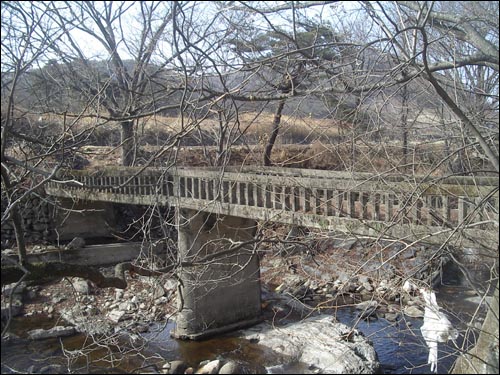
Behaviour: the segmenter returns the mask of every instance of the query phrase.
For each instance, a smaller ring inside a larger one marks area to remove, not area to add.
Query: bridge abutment
[[[56,212],[55,225],[58,231],[58,240],[70,240],[77,236],[85,238],[110,237],[112,229],[116,225],[116,220],[112,203],[105,202],[81,200],[75,201],[71,199],[63,198],[59,198],[58,204],[59,208]]]
[[[196,340],[256,323],[260,320],[261,310],[261,294],[259,260],[253,246],[253,241],[256,230],[256,221],[244,218],[210,213],[187,209],[178,209],[178,243],[181,266],[178,271],[179,280],[178,297],[178,313],[175,328],[171,335],[177,338]]]

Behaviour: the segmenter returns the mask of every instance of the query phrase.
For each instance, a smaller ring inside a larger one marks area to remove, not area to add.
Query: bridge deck
[[[383,236],[410,240],[426,238],[431,242],[441,243],[455,233],[466,234],[464,246],[478,240],[489,247],[498,242],[498,177],[451,177],[445,178],[393,175],[380,175],[281,168],[202,168],[148,169],[117,167],[88,171],[66,171],[63,177],[79,183],[50,182],[47,186],[47,192],[53,196],[141,205],[168,205],[254,219],[339,231],[356,235]]]

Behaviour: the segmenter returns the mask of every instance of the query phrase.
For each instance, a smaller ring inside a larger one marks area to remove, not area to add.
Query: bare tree
[[[273,164],[272,151],[282,131],[285,112],[302,116],[301,107],[322,97],[327,104],[324,119],[332,128],[343,122],[351,138],[343,144],[318,134],[314,140],[345,160],[329,168],[370,171],[383,176],[394,171],[424,173],[437,184],[447,174],[498,175],[498,5],[491,2],[458,3],[436,2],[362,2],[349,18],[338,2],[291,2],[279,3],[223,2],[213,5],[202,2],[64,2],[2,3],[2,105],[2,192],[9,203],[1,220],[13,219],[20,262],[1,282],[50,271],[54,277],[81,275],[94,281],[98,286],[126,288],[125,270],[146,274],[165,274],[182,265],[172,264],[155,271],[129,263],[118,266],[114,277],[106,277],[92,269],[58,265],[26,266],[23,230],[16,206],[37,187],[58,178],[57,172],[103,124],[119,125],[123,166],[138,164],[138,122],[152,119],[163,125],[157,118],[169,110],[176,114],[179,128],[135,174],[139,174],[156,158],[173,151],[166,164],[172,167],[180,149],[174,148],[195,139],[209,153],[208,143],[216,144],[216,155],[211,164],[218,166],[222,177],[236,143],[245,143],[256,118],[266,111],[272,112],[272,122],[263,156],[265,166]],[[14,125],[22,119],[29,121],[36,114],[57,114],[62,121],[46,139],[18,131]],[[393,216],[402,223],[406,212],[420,209],[419,185],[411,174],[400,176],[414,186],[414,194],[398,196],[400,209]],[[423,123],[438,140],[449,139],[448,150],[437,147],[429,152],[420,151],[429,140],[418,134]],[[159,209],[155,206],[138,222],[146,237],[151,235],[152,219]],[[440,255],[458,240],[463,222],[450,229],[455,235],[439,248]],[[455,173],[444,168],[457,154],[466,166]],[[222,259],[228,254],[215,252],[200,260],[207,263]],[[494,191],[473,205],[476,213],[486,206]],[[498,330],[498,319],[492,308],[486,320]],[[312,242],[311,238],[287,239],[269,243]],[[218,219],[208,215],[203,225],[214,226]],[[255,249],[262,239],[259,231],[251,240]],[[100,49],[88,51],[84,43],[94,43]],[[371,238],[377,241],[387,238],[384,231]],[[243,112],[252,112],[253,119],[245,123]],[[497,257],[498,244],[491,245],[490,253]],[[374,134],[385,134],[382,145]],[[328,237],[319,231],[314,240]],[[437,120],[423,118],[438,113]],[[350,154],[342,151],[341,147],[350,148]]]
[[[174,94],[183,88],[171,70],[175,67],[173,61],[178,53],[169,53],[167,46],[172,43],[170,29],[172,22],[172,13],[171,4],[159,2],[118,3],[114,2],[92,3],[54,3],[43,4],[53,23],[61,28],[63,35],[50,46],[51,53],[57,61],[49,72],[48,68],[40,69],[39,74],[45,86],[55,86],[60,88],[60,100],[68,92],[76,94],[83,103],[93,101],[93,106],[86,109],[86,115],[99,119],[110,120],[119,123],[121,135],[122,165],[133,165],[135,161],[137,136],[136,132],[137,122],[139,118],[171,109],[179,109],[178,97]],[[62,100],[57,107],[41,107],[40,110],[57,113],[70,110],[61,108]],[[91,52],[85,47],[89,43],[93,43],[95,47]]]

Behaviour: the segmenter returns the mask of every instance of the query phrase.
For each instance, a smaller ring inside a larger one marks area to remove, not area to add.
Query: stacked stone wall
[[[19,207],[21,216],[23,220],[23,227],[25,235],[25,239],[27,243],[36,243],[47,242],[52,238],[54,231],[52,216],[53,211],[52,206],[47,200],[42,193],[31,194]],[[14,228],[11,218],[1,225],[1,248],[11,247],[15,242],[15,237]],[[1,206],[2,216],[7,207],[7,201],[2,198]]]

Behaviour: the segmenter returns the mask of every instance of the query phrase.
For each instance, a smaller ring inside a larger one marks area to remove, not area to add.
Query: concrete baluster
[[[459,197],[458,202],[458,224],[461,224],[464,220],[467,214],[467,208],[466,197]]]
[[[299,210],[303,212],[304,213],[306,213],[306,189],[303,187],[299,187]]]
[[[344,210],[344,205],[343,203],[344,199],[344,195],[347,193],[343,191],[337,191],[336,202],[337,200],[337,206],[336,211],[335,213],[337,217],[340,217],[345,215]]]
[[[200,179],[200,197],[201,199],[206,200],[207,198],[207,182],[205,178],[201,178],[203,179]]]
[[[265,188],[265,207],[267,208],[271,208],[273,207],[272,196],[272,192],[273,186],[271,185],[265,185],[264,190]]]
[[[447,195],[443,195],[441,196],[442,206],[442,212],[443,222],[445,223],[449,223],[450,221],[450,213],[449,198]]]
[[[290,186],[286,186],[285,188],[284,186],[284,196],[285,194],[284,201],[284,208],[287,212],[288,211],[292,210],[292,197],[293,197],[292,193],[292,189]]]
[[[248,189],[248,183],[246,182],[240,182],[240,191],[241,199],[240,204],[244,205],[248,205],[249,204]]]
[[[184,198],[186,195],[186,181],[185,177],[179,177],[179,186],[178,184],[179,190],[179,197]]]
[[[372,194],[373,204],[373,209],[372,220],[379,221],[381,220],[380,205],[380,200],[381,198],[380,193],[374,193]]]
[[[256,207],[260,206],[258,204],[258,193],[259,185],[257,183],[253,182],[252,184],[253,196],[254,202],[254,206]]]
[[[223,181],[222,184],[222,202],[226,203],[230,203],[229,197],[230,197],[229,185],[229,181]]]
[[[356,216],[356,212],[355,207],[356,209],[355,201],[356,203],[356,197],[358,193],[352,192],[353,191],[348,191],[348,199],[347,203],[348,211],[348,216],[352,218],[355,218]]]
[[[282,209],[282,187],[280,186],[273,186],[273,193],[274,197],[273,202],[274,209]]]
[[[230,184],[231,200],[229,201],[233,204],[237,204],[238,199],[237,188],[237,183],[231,181]]]
[[[213,179],[209,179],[207,182],[207,194],[208,200],[213,201],[215,196],[214,193],[214,181]]]
[[[147,184],[148,186],[147,180],[147,176],[142,176],[140,177],[141,191],[141,195],[148,195],[148,191]]]
[[[312,188],[311,191],[310,203],[311,205],[311,213],[320,215],[320,209],[319,194],[319,190],[315,188]]]
[[[417,198],[416,205],[416,224],[421,225],[423,224],[423,203],[422,198]]]
[[[335,193],[334,192],[333,190],[329,189],[327,189],[326,192],[326,215],[329,216],[334,216],[335,213],[334,210],[333,198]]]
[[[361,213],[361,218],[366,219],[368,219],[368,211],[369,193],[367,192],[363,192],[361,193],[360,193]]]
[[[300,192],[298,187],[293,187],[292,190],[292,209],[294,212],[298,212],[300,209]]]
[[[393,194],[389,193],[385,193],[385,221],[388,222],[392,222],[393,212]]]

